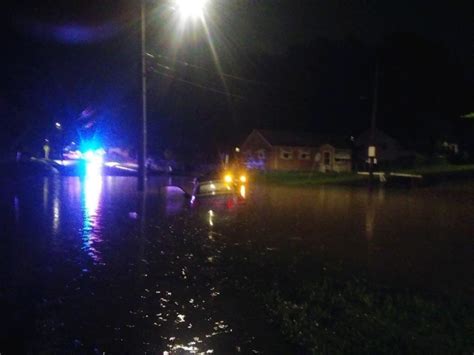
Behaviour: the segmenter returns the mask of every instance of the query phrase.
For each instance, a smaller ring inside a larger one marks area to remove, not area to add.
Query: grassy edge
[[[284,338],[305,353],[469,353],[474,351],[474,306],[465,295],[432,295],[416,290],[400,289],[371,283],[364,275],[345,274],[338,266],[316,263],[311,258],[281,257],[253,249],[239,252],[231,252],[233,262],[226,264],[233,284],[237,289],[247,291],[259,306],[263,308],[270,322],[277,327]]]
[[[253,180],[258,183],[263,183],[290,186],[307,186],[334,185],[359,185],[364,184],[367,180],[367,176],[359,175],[355,172],[351,173],[323,173],[317,172],[280,171],[276,172],[258,172],[253,175]],[[474,164],[468,165],[441,165],[420,167],[411,169],[393,169],[392,172],[411,174],[418,174],[430,180],[437,180],[468,177],[474,177]]]

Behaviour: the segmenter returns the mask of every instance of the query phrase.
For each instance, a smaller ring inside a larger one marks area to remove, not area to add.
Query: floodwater
[[[159,188],[167,184],[179,185],[190,191],[190,178],[155,178],[150,180],[146,197],[136,192],[136,180],[131,177],[90,177],[81,179],[77,177],[50,177],[0,182],[0,354],[4,350],[35,353],[43,351],[63,353],[165,353],[275,353],[286,346],[276,333],[242,297],[225,290],[226,276],[219,269],[226,246],[251,245],[269,252],[310,253],[314,258],[341,262],[348,268],[365,270],[371,277],[404,287],[421,287],[435,291],[445,289],[474,290],[474,183],[432,187],[428,189],[373,190],[345,187],[292,188],[258,185],[249,187],[243,204],[232,200],[189,203],[178,190]]]

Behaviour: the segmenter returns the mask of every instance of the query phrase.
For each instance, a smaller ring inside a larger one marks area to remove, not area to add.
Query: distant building
[[[318,137],[310,133],[267,130],[253,130],[244,142],[241,148],[241,152],[247,168],[274,171],[309,171],[332,172],[349,172],[352,168],[351,150],[349,146],[343,139],[339,139]]]
[[[374,137],[374,144],[376,148],[376,162],[377,166],[385,168],[391,166],[409,165],[412,164],[415,158],[415,152],[404,149],[397,140],[380,130],[376,129]],[[366,162],[367,164],[368,154],[368,148],[371,144],[371,133],[369,129],[357,137],[354,142],[355,159],[357,162],[358,168],[363,169]]]

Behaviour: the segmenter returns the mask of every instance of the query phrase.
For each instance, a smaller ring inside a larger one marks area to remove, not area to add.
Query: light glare
[[[176,0],[176,6],[181,15],[186,18],[192,17],[194,18],[201,17],[203,13],[204,8],[207,2],[207,0]]]
[[[86,175],[89,176],[101,176],[102,174],[102,168],[104,164],[104,160],[103,156],[105,152],[101,149],[99,149],[95,151],[90,150],[84,153],[83,156],[86,161]]]

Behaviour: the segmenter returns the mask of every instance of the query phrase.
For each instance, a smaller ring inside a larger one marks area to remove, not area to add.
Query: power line
[[[173,80],[181,82],[201,89],[215,93],[221,94],[226,96],[231,97],[237,98],[242,100],[246,100],[247,98],[242,96],[223,91],[212,87],[207,86],[191,81],[185,79],[179,78],[173,75],[167,74],[157,70],[154,68],[152,68],[153,73],[166,77],[173,79]]]
[[[173,59],[169,57],[159,54],[155,56],[155,55],[148,53],[147,52],[147,56],[156,60],[157,64],[161,66],[166,67],[166,69],[175,71],[174,69],[168,66],[159,63],[155,58],[158,58],[174,62],[175,63],[180,64],[184,66],[203,71],[205,71],[214,75],[219,75],[226,78],[242,81],[258,85],[269,86],[269,84],[255,80],[238,76],[232,74],[224,73],[219,73],[210,70],[202,66],[200,66],[184,61]]]
[[[169,74],[159,71],[155,68],[151,67],[150,69],[156,74],[165,77],[208,91],[227,96],[236,98],[242,100],[248,101],[250,99],[248,97],[242,96],[218,89],[192,81],[180,78],[173,74]],[[165,70],[176,74],[178,70],[170,66],[161,63],[156,60],[156,57],[165,59],[172,60],[171,58],[163,55],[159,54],[155,56],[147,52],[148,57],[155,59],[155,65]],[[216,75],[217,73],[209,70],[206,68],[183,61],[175,60],[176,63],[189,67],[197,69]],[[263,85],[270,87],[269,84],[231,75],[229,74],[224,74],[224,76]],[[260,100],[259,102],[267,106],[286,108],[287,106],[274,102],[267,102],[267,100]]]

